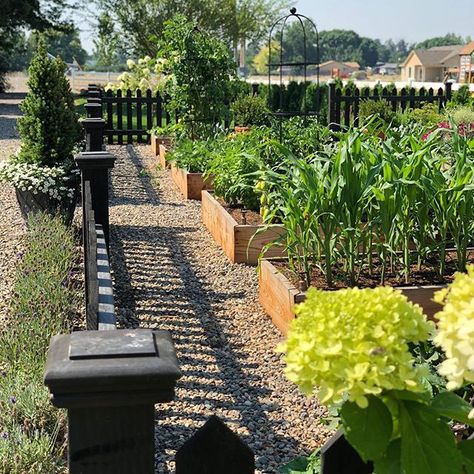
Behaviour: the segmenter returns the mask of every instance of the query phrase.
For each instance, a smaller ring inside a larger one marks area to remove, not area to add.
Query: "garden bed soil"
[[[201,194],[203,190],[208,190],[212,189],[212,179],[210,178],[204,179],[202,173],[191,173],[172,164],[171,167],[171,176],[173,181],[176,185],[185,199],[197,200],[201,200]]]
[[[219,203],[231,216],[239,225],[263,225],[263,219],[259,213],[251,210],[245,210],[241,207],[232,207],[228,205],[223,201],[221,199],[217,199]]]
[[[250,224],[248,220],[246,225],[240,224],[237,221],[218,201],[209,191],[202,191],[202,216],[203,222],[210,232],[214,239],[221,247],[229,259],[234,263],[245,263],[255,265],[258,263],[259,257],[265,245],[273,241],[283,234],[284,230],[283,226],[277,224],[272,226],[259,234],[255,235],[258,230],[264,227],[261,225]],[[272,257],[282,257],[284,254],[281,248],[275,247],[268,250],[265,256]],[[236,208],[235,212],[241,215],[241,211]]]
[[[285,261],[262,259],[259,271],[259,293],[260,301],[266,312],[271,318],[273,322],[285,336],[288,331],[290,322],[294,319],[294,305],[303,301],[306,296],[294,274],[289,269]],[[440,311],[441,306],[433,301],[434,293],[452,281],[452,275],[441,280],[437,275],[434,268],[427,265],[419,271],[412,271],[409,285],[402,285],[395,275],[387,275],[386,284],[397,288],[412,302],[420,305],[429,319],[433,319],[436,312]],[[335,278],[334,287],[328,288],[323,274],[316,270],[312,276],[311,286],[327,290],[336,290],[348,287],[343,280]],[[372,288],[381,285],[378,275],[361,274],[358,283],[358,287]],[[454,275],[455,269],[455,251],[447,254],[447,272]]]

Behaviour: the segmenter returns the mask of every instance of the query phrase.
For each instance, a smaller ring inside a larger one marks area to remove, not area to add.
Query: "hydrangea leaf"
[[[393,429],[392,417],[388,408],[380,399],[374,396],[367,396],[368,404],[366,408],[361,408],[356,403],[348,402],[344,403],[341,410],[341,417],[347,439],[365,461],[374,460],[380,457],[386,449],[390,441]]]
[[[428,407],[415,402],[405,401],[400,403],[400,415],[401,453],[402,473],[407,474],[460,474],[462,467],[461,456],[456,446],[455,438],[448,425],[440,420]]]
[[[472,408],[467,402],[453,392],[446,391],[439,394],[432,400],[431,408],[439,415],[474,427],[474,419],[469,419],[468,416]]]
[[[474,474],[474,440],[467,440],[459,443],[458,447],[462,455],[464,467],[467,474]]]
[[[390,443],[387,449],[383,455],[379,459],[374,462],[374,470],[376,474],[402,474],[401,465],[401,442],[400,437]]]

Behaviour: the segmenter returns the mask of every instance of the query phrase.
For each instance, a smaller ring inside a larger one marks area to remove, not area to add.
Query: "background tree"
[[[88,57],[87,52],[83,49],[79,34],[79,29],[73,27],[66,31],[49,29],[42,33],[41,34],[36,31],[31,34],[28,40],[28,46],[30,51],[34,51],[37,49],[40,35],[45,42],[47,52],[56,57],[60,57],[64,62],[71,63],[75,60],[81,65],[84,65]]]
[[[0,27],[0,91],[3,91],[6,87],[5,73],[12,70],[16,70],[19,66],[15,67],[12,63],[12,58],[20,54],[23,68],[25,65],[26,57],[21,56],[22,29],[42,31],[49,28],[63,30],[69,30],[71,23],[64,19],[64,14],[72,4],[66,0],[50,0],[46,1],[32,0],[2,0],[1,4]]]
[[[471,41],[471,38],[469,37],[464,38],[453,33],[449,33],[444,36],[430,38],[416,44],[415,48],[426,48],[426,49],[438,46],[442,46],[457,45],[465,44]]]
[[[164,22],[175,14],[179,13],[195,23],[199,29],[215,34],[233,48],[236,58],[239,44],[245,46],[248,41],[260,41],[266,34],[270,24],[281,11],[281,7],[287,5],[286,0],[136,0],[132,2],[128,0],[96,0],[102,12],[107,12],[114,23],[124,47],[129,53],[138,56],[156,56],[158,49],[157,44],[163,33]]]
[[[97,30],[97,36],[94,42],[95,49],[94,54],[96,61],[96,66],[110,70],[118,61],[118,57],[119,37],[115,30],[113,21],[108,13],[105,12],[100,15]]]

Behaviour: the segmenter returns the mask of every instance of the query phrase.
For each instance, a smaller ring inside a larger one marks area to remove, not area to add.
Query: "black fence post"
[[[452,83],[450,82],[446,82],[445,85],[445,92],[446,102],[450,101],[452,98]]]
[[[52,402],[55,407],[68,409],[68,461],[70,474],[110,474],[123,473],[154,474],[155,454],[154,404],[173,401],[176,381],[180,376],[175,350],[168,332],[143,329],[109,331],[83,331],[65,335],[53,336],[48,353],[44,380],[52,395]]]
[[[321,474],[373,474],[373,465],[371,462],[365,463],[361,458],[357,452],[349,443],[346,439],[342,430],[339,431],[328,440],[321,449],[321,457],[322,463],[321,470]]]
[[[81,171],[82,189],[84,190],[86,181],[90,182],[92,210],[94,210],[96,223],[102,225],[108,251],[109,249],[109,191],[109,169],[113,168],[116,160],[114,156],[107,152],[103,151],[96,151],[94,152],[83,152],[76,156],[75,160],[78,167]],[[85,209],[84,195],[83,191],[83,209]]]
[[[335,131],[339,129],[339,124],[336,115],[336,83],[332,81],[328,83],[328,123],[330,130]]]

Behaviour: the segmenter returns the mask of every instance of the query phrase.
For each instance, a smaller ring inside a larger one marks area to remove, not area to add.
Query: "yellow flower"
[[[454,281],[449,287],[438,292],[435,296],[435,301],[445,304],[443,310],[434,315],[438,320],[438,333],[434,340],[435,344],[439,345],[446,354],[447,359],[439,365],[439,373],[448,379],[447,389],[454,390],[462,386],[464,382],[474,382],[474,265],[468,265],[466,274],[456,273]]]
[[[324,291],[310,288],[305,302],[296,307],[296,316],[286,341],[277,349],[285,354],[286,367],[285,372],[288,378],[297,384],[304,393],[317,395],[323,404],[340,403],[346,398],[362,407],[367,406],[367,395],[373,394],[377,395],[386,390],[423,391],[421,378],[424,374],[421,369],[415,367],[413,358],[407,344],[427,340],[433,328],[433,324],[427,321],[419,306],[413,304],[400,292],[388,287],[380,287],[373,289],[361,289],[355,288],[336,291]]]

